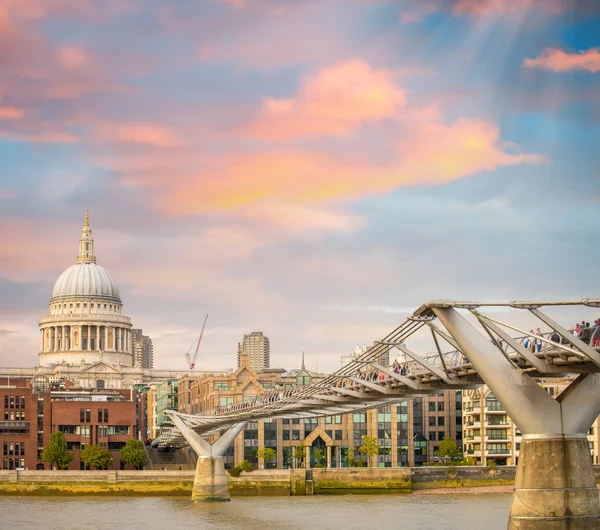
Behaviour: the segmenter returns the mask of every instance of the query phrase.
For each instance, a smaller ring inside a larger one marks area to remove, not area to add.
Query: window
[[[98,409],[98,423],[101,423],[102,421],[102,409]]]
[[[287,425],[289,424],[289,420],[288,418],[284,418],[283,420],[282,418],[282,424]]]
[[[354,413],[353,416],[353,422],[356,423],[366,423],[366,414],[362,413]]]
[[[85,416],[86,420],[85,418],[86,423],[90,423],[91,421],[91,409],[86,409]]]
[[[80,429],[78,425],[58,425],[58,430],[64,434],[79,434],[79,429]]]
[[[98,429],[98,437],[101,438],[107,438],[108,434],[108,427],[106,426],[99,426]]]
[[[300,431],[298,430],[292,430],[292,440],[300,440]]]
[[[331,424],[333,420],[331,416],[327,416],[325,419],[325,423],[327,424]]]
[[[289,430],[283,430],[282,433],[282,440],[289,440],[290,438],[290,434]]]
[[[443,431],[439,431],[438,434],[438,441],[443,441],[445,437],[445,432]]]
[[[90,426],[80,426],[80,436],[83,438],[89,438],[90,436]]]
[[[25,396],[21,396],[21,408],[24,409],[25,407]]]
[[[342,440],[342,431],[340,430],[336,430],[335,433],[335,440]]]
[[[104,409],[104,423],[107,423],[109,421],[109,417],[108,413],[109,413],[108,409]]]
[[[435,402],[430,401],[429,404],[429,410],[430,412],[434,412],[436,410],[436,406]]]
[[[335,424],[340,424],[342,423],[342,419],[341,415],[336,415],[335,418]]]
[[[436,422],[436,418],[434,417],[429,417],[429,426],[432,427],[430,426],[435,426]]]
[[[445,418],[441,416],[437,418],[437,425],[440,426],[444,426],[445,424]]]
[[[215,383],[215,389],[218,390],[222,391],[223,390],[227,390],[229,389],[229,385],[227,382],[223,383],[222,382],[220,383]]]
[[[295,418],[296,419],[292,419],[292,424],[299,424],[299,419]]]
[[[126,426],[108,426],[108,435],[129,435],[130,433],[130,428],[127,424]]]
[[[234,403],[234,397],[220,397],[219,400],[219,406],[224,407]]]
[[[80,423],[84,423],[85,421],[85,409],[81,408],[80,411]]]
[[[431,441],[435,441],[436,439],[436,435],[435,431],[431,431],[430,433],[429,431],[429,440]]]
[[[443,412],[444,410],[444,402],[438,402],[437,404],[437,408],[438,412]]]

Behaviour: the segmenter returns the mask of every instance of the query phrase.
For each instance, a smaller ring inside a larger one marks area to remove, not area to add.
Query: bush
[[[457,471],[455,467],[451,465],[447,467],[447,471],[448,475],[456,475],[457,473]]]
[[[247,473],[251,472],[257,468],[251,464],[246,460],[244,460],[238,465],[228,470],[229,474],[234,477],[239,477],[242,471]]]
[[[252,465],[249,461],[245,460],[243,460],[239,465],[240,469],[245,472],[251,472],[256,469],[256,467]]]
[[[486,466],[490,471],[494,471],[495,470],[497,465],[495,461],[492,460],[487,462],[487,466]]]

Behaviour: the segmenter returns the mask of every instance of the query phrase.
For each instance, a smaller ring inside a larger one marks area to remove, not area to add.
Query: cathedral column
[[[87,328],[87,350],[90,351],[91,349],[91,325],[88,325]]]
[[[119,327],[115,327],[115,349],[117,352],[120,351],[120,338],[121,336]]]
[[[51,336],[52,344],[51,351],[56,351],[56,341],[57,329],[54,325],[51,329]]]
[[[41,329],[40,330],[40,351],[44,351],[44,332],[43,328]]]
[[[96,325],[96,334],[95,349],[99,351],[100,351],[100,326],[98,325]]]
[[[61,341],[62,351],[67,351],[66,329],[66,327],[64,324],[62,327],[62,334]]]
[[[106,325],[104,328],[104,350],[108,350],[109,345],[108,338],[108,328]]]

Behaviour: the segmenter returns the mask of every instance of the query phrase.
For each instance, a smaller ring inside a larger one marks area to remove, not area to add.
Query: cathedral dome
[[[66,269],[59,277],[54,286],[52,298],[63,297],[95,297],[110,298],[118,302],[121,302],[118,288],[107,271],[101,266],[91,262],[75,264]]]

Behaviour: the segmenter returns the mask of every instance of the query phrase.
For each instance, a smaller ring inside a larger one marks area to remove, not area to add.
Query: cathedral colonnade
[[[90,351],[100,351],[126,353],[131,354],[131,328],[116,326],[108,326],[103,323],[96,324],[58,325],[43,326],[40,330],[40,351],[47,352]]]

